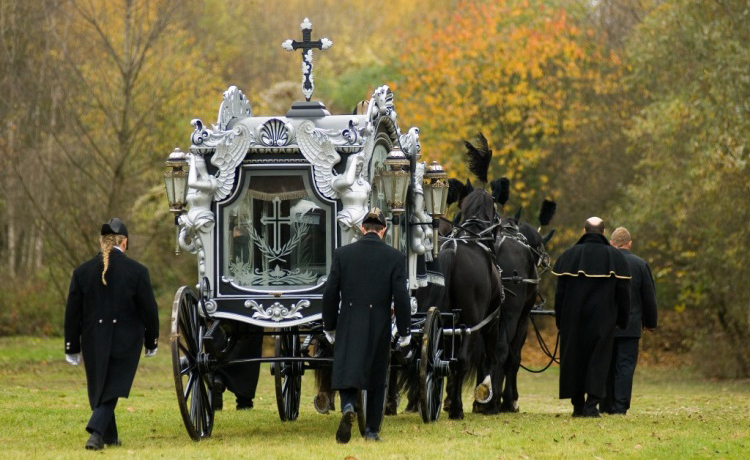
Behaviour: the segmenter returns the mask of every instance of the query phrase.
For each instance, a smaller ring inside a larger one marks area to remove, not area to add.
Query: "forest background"
[[[131,232],[130,254],[147,265],[165,318],[177,286],[196,283],[196,264],[192,254],[174,255],[174,224],[167,208],[162,178],[163,162],[174,148],[188,149],[192,118],[215,121],[223,90],[234,84],[244,91],[257,115],[280,115],[300,96],[299,55],[284,52],[279,44],[287,38],[299,38],[299,23],[308,16],[313,24],[313,35],[333,39],[334,47],[316,55],[315,99],[323,101],[332,113],[348,113],[382,83],[392,86],[401,128],[420,126],[423,159],[438,160],[457,178],[466,179],[462,141],[483,132],[494,151],[491,178],[509,177],[512,189],[508,214],[523,206],[523,218],[533,222],[543,199],[556,199],[559,208],[552,226],[558,230],[549,248],[553,259],[578,238],[584,219],[595,214],[606,219],[610,231],[621,224],[633,233],[635,252],[650,262],[657,285],[661,328],[645,337],[643,359],[674,366],[693,365],[712,377],[750,377],[750,251],[749,238],[750,72],[750,4],[745,0],[391,0],[377,2],[310,0],[224,2],[217,0],[11,0],[0,3],[0,263],[0,335],[60,335],[71,269],[98,252],[97,236],[101,223],[113,216],[122,217]]]

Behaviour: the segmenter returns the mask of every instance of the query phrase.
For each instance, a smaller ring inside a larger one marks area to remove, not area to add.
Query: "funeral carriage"
[[[420,162],[419,129],[402,132],[398,124],[392,91],[386,86],[377,87],[370,100],[351,115],[331,115],[322,103],[313,101],[312,50],[331,47],[330,39],[311,41],[311,25],[307,19],[302,23],[303,41],[285,41],[285,50],[303,49],[303,93],[306,100],[294,103],[284,116],[254,116],[246,96],[234,85],[224,92],[216,123],[209,127],[196,118],[188,153],[175,149],[167,160],[164,175],[169,202],[177,228],[177,247],[197,255],[197,284],[179,288],[173,300],[171,342],[175,386],[181,414],[189,435],[196,440],[210,436],[214,419],[213,374],[234,365],[253,362],[270,363],[281,420],[295,420],[299,413],[302,377],[307,370],[330,366],[333,358],[315,354],[314,345],[324,342],[321,301],[334,249],[358,239],[361,220],[370,208],[380,207],[389,218],[387,242],[403,252],[408,259],[408,285],[412,292],[430,280],[439,282],[439,276],[418,268],[436,256],[437,223],[446,206],[447,176],[439,164]],[[392,361],[391,366],[417,366],[422,380],[422,416],[425,421],[437,420],[449,359],[443,357],[443,325],[452,318],[432,310],[425,314],[416,314],[416,301],[412,297],[413,360]],[[238,356],[231,352],[244,333],[270,335],[275,343],[272,356]]]

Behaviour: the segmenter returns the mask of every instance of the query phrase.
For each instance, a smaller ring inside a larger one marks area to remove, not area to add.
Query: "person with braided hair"
[[[158,311],[150,280],[148,269],[125,255],[128,245],[128,231],[120,219],[114,218],[102,225],[100,243],[101,253],[74,269],[67,300],[65,316],[65,347],[66,361],[73,365],[79,365],[82,354],[86,374],[89,402],[93,413],[85,429],[91,434],[84,448],[91,450],[100,450],[105,446],[120,446],[114,412],[119,397],[128,397],[140,358],[140,350],[145,347],[145,357],[153,357],[157,351],[159,330]]]

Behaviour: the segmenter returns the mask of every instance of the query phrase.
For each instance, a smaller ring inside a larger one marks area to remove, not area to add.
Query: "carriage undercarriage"
[[[220,349],[214,346],[213,335],[223,320],[211,320],[200,314],[200,297],[187,285],[178,290],[173,303],[171,341],[175,387],[181,414],[189,436],[195,440],[208,437],[212,434],[215,409],[212,399],[214,375],[220,368],[231,365],[254,362],[269,363],[274,382],[278,413],[281,421],[294,421],[299,417],[301,400],[302,378],[306,371],[331,368],[334,358],[314,356],[314,341],[325,341],[322,324],[318,322],[261,333],[274,338],[274,355],[228,360],[224,358],[232,349],[228,347]],[[419,375],[419,410],[422,420],[427,423],[436,421],[440,415],[446,378],[451,373],[451,364],[457,359],[451,355],[463,331],[467,333],[467,328],[455,328],[456,313],[441,313],[434,306],[425,313],[415,313],[412,318],[411,332],[414,340],[408,350],[392,350],[389,372],[397,372],[410,368]],[[364,435],[366,414],[361,403],[358,412],[359,429]]]

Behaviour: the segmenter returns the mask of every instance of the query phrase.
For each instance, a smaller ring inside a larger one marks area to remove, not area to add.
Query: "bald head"
[[[604,222],[601,218],[597,217],[591,217],[585,221],[584,229],[585,233],[595,233],[604,234],[605,228]]]

